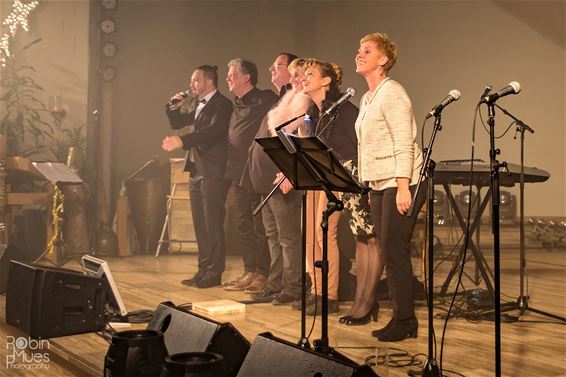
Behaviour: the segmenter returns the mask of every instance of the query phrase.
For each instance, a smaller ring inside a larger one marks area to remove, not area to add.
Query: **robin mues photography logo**
[[[32,339],[28,337],[20,337],[6,336],[6,347],[7,351],[6,360],[6,369],[21,369],[25,370],[40,369],[48,369],[50,359],[49,350],[50,346],[49,341],[44,339],[42,340]]]

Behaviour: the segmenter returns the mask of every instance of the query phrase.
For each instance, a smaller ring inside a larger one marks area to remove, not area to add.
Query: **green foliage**
[[[6,137],[6,155],[30,156],[47,150],[45,145],[53,141],[53,125],[44,119],[47,115],[56,126],[59,122],[49,111],[40,96],[44,89],[31,77],[36,70],[31,66],[20,64],[14,56],[6,60],[5,66],[1,68],[0,81],[1,94],[0,99],[3,114],[0,123],[0,133]],[[22,50],[37,42],[37,40],[25,46]]]
[[[78,161],[80,161],[80,166],[76,167],[81,171],[84,167],[85,154],[87,143],[85,132],[86,130],[86,124],[83,124],[78,127],[69,129],[61,129],[61,133],[62,137],[58,138],[54,138],[54,142],[50,145],[50,151],[58,162],[66,162],[67,157],[69,152],[69,148],[74,147],[75,149],[75,153],[78,153]]]

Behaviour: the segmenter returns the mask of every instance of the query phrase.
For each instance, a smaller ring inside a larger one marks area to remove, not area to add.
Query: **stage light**
[[[478,203],[476,199],[477,197],[477,193],[472,191],[471,198],[469,191],[467,190],[456,195],[455,198],[458,208],[464,220],[466,220],[468,212],[468,207],[471,200],[471,212],[470,216],[472,222],[475,217],[476,217],[478,208]]]
[[[111,42],[105,42],[102,48],[103,55],[106,57],[113,57],[117,54],[118,50],[118,49],[115,43]]]
[[[115,68],[111,66],[106,66],[108,67],[104,67],[101,72],[101,76],[104,81],[108,82],[112,81],[115,77],[116,76],[116,72]]]
[[[448,225],[451,221],[451,215],[450,204],[446,195],[443,191],[438,190],[434,190],[434,221],[436,225]]]
[[[222,355],[208,352],[189,352],[176,354],[166,357],[162,372],[160,377],[184,377],[188,376],[211,377],[221,375],[220,371],[224,357]]]
[[[517,216],[517,209],[516,196],[507,191],[502,190],[500,193],[500,223],[503,224],[511,225],[515,223]]]
[[[117,0],[102,0],[102,5],[105,9],[112,10],[116,8],[117,4]]]
[[[532,226],[531,232],[532,236],[541,241],[543,248],[566,248],[566,220],[563,218],[558,218],[545,220],[538,218],[528,218],[528,225]]]
[[[108,34],[113,33],[116,29],[116,23],[111,19],[107,19],[103,21],[102,21],[100,25],[100,29],[106,34]]]
[[[151,330],[131,330],[114,333],[112,337],[112,340],[106,355],[104,365],[104,377],[112,377],[116,376],[129,377],[143,376],[150,377],[156,377],[160,375],[167,353],[163,333]]]

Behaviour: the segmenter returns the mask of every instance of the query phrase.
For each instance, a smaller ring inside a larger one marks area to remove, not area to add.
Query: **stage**
[[[180,280],[192,276],[196,269],[196,254],[188,253],[181,255],[163,255],[157,258],[150,254],[122,258],[97,256],[108,262],[120,293],[128,310],[155,309],[160,302],[170,301],[178,305],[185,303],[223,299],[239,301],[249,300],[249,296],[243,292],[227,292],[220,287],[201,289],[182,286]],[[566,326],[548,318],[529,312],[517,322],[502,321],[502,370],[504,377],[534,376],[557,377],[566,375]],[[443,367],[447,376],[459,375],[446,371],[453,371],[469,377],[485,377],[494,375],[494,322],[488,320],[459,317],[449,320],[444,346]],[[0,374],[8,376],[72,376],[101,375],[108,343],[101,337],[93,333],[49,339],[50,369],[30,371],[6,370],[6,346],[2,346],[0,356],[3,363]],[[561,316],[566,316],[566,250],[542,249],[538,241],[528,237],[526,253],[527,259],[529,306]],[[300,312],[290,308],[265,304],[246,304],[245,313],[215,315],[214,320],[230,322],[252,343],[258,333],[268,331],[279,337],[294,342],[300,338]],[[381,301],[381,309],[377,323],[354,327],[338,324],[338,318],[346,312],[352,302],[342,302],[340,313],[329,315],[329,333],[330,345],[359,364],[376,352],[377,340],[370,335],[371,330],[384,326],[391,316],[391,305],[389,301]],[[424,361],[427,353],[427,310],[425,301],[419,301],[416,309],[420,327],[418,338],[380,345],[381,352],[388,346],[390,356],[389,377],[406,376],[409,369],[420,370],[420,366],[410,367],[395,367],[395,362],[405,365],[411,357],[395,356],[401,350]],[[502,302],[514,301],[519,296],[519,271],[518,227],[502,227]],[[436,259],[448,258],[438,267],[434,285],[439,288],[444,281],[451,264],[449,255],[451,240],[459,238],[445,227],[439,227],[436,231],[443,246]],[[223,280],[228,281],[238,277],[243,269],[240,257],[228,256]],[[492,261],[488,230],[489,225],[482,228],[481,249],[490,265]],[[1,324],[2,339],[23,334],[10,326]],[[443,320],[436,318],[435,325],[439,361]],[[422,265],[418,255],[414,252],[413,261],[416,277],[422,281]],[[441,315],[448,306],[440,304],[439,298],[435,298],[435,315]],[[310,341],[319,338],[320,317],[317,318]],[[467,290],[476,288],[468,278],[464,277],[463,284]],[[2,319],[4,323],[5,296],[0,296]],[[78,263],[72,262],[65,267],[79,269]],[[470,262],[466,270],[472,275],[474,263]],[[314,317],[307,317],[309,331]],[[132,328],[145,328],[144,324]],[[504,314],[516,315],[515,311]]]

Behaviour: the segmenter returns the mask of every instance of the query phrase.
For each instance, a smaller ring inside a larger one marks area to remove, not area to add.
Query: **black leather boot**
[[[384,342],[394,342],[401,341],[409,337],[413,338],[417,338],[418,328],[418,320],[414,317],[410,317],[410,318],[402,320],[393,319],[383,330],[376,334],[379,341]]]

